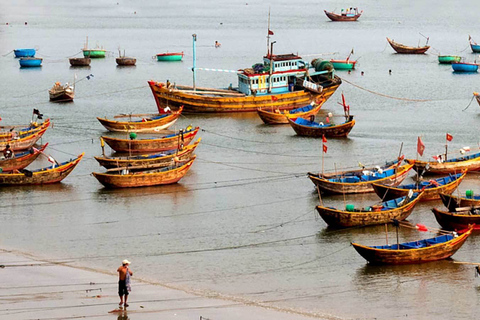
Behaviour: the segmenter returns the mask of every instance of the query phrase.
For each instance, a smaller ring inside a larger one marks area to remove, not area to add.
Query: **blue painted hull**
[[[462,63],[454,63],[453,62],[452,67],[455,72],[477,72],[478,68],[478,65],[476,64]]]
[[[40,67],[43,59],[41,58],[21,58],[19,61],[21,67]]]
[[[34,49],[15,49],[14,52],[16,58],[27,57],[34,57],[36,52],[36,50]]]
[[[471,46],[472,52],[479,53],[480,51],[480,45],[471,44]]]

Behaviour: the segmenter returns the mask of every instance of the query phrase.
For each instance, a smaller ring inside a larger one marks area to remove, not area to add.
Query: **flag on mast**
[[[420,137],[418,137],[417,144],[417,153],[421,156],[423,156],[423,153],[425,149],[425,146]]]

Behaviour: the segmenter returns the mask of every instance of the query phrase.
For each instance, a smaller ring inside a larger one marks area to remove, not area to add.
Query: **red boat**
[[[341,14],[338,14],[324,10],[325,13],[330,20],[335,21],[357,21],[363,12],[364,11],[358,12],[358,8],[350,8],[344,11],[342,8]]]

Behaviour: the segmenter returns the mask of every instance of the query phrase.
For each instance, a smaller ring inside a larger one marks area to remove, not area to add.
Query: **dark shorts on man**
[[[126,282],[125,280],[119,280],[118,284],[119,286],[118,292],[119,296],[128,295],[129,293],[127,289]]]

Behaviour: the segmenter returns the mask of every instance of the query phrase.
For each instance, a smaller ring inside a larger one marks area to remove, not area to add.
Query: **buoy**
[[[473,196],[473,190],[466,190],[466,197],[468,198],[472,198]]]
[[[135,132],[131,132],[130,135],[129,134],[131,140],[133,140],[137,138],[137,134]]]
[[[346,207],[346,211],[353,212],[355,207],[353,204],[347,204]]]

